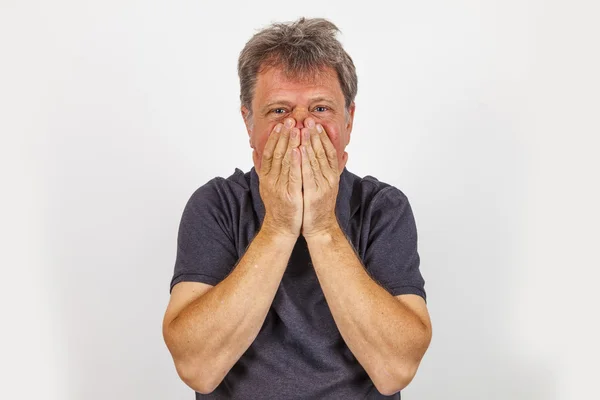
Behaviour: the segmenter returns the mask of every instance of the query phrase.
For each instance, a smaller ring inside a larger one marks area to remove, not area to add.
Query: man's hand
[[[311,118],[307,118],[304,122],[305,128],[302,129],[301,162],[304,209],[301,233],[306,238],[324,232],[337,223],[335,209],[339,186],[339,171],[337,155],[335,149],[322,125],[318,124]]]
[[[300,133],[293,118],[287,118],[284,124],[279,123],[274,127],[264,147],[261,168],[259,175],[259,184],[260,194],[265,206],[265,215],[263,226],[285,236],[297,238],[300,234],[302,224],[303,212],[302,180],[301,169],[301,158],[299,153]]]

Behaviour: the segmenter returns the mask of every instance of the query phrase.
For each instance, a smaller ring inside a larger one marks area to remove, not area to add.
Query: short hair
[[[322,18],[307,18],[303,17],[294,22],[280,23],[274,23],[253,35],[240,53],[238,61],[238,73],[240,81],[240,103],[249,110],[249,116],[252,116],[252,103],[258,74],[265,69],[271,67],[282,67],[287,77],[299,79],[309,79],[319,74],[325,67],[332,67],[336,72],[345,100],[346,112],[354,101],[357,91],[357,77],[354,64],[352,60],[336,37],[336,33],[341,31],[331,22]]]

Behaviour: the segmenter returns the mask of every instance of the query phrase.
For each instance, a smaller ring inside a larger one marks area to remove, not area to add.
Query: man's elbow
[[[387,396],[391,396],[407,387],[414,378],[415,377],[418,365],[413,368],[404,368],[398,369],[398,375],[392,378],[388,377],[388,379],[379,379],[378,381],[374,381],[374,384],[379,392],[383,395]]]
[[[373,381],[374,384],[379,392],[384,395],[390,396],[402,390],[410,384],[415,377],[423,356],[431,340],[431,332],[429,328],[427,335],[424,335],[424,341],[422,345],[422,352],[420,357],[410,362],[405,361],[403,365],[399,366],[391,371],[385,370],[387,377],[382,377],[381,372],[379,374],[379,379]]]
[[[186,365],[176,362],[175,364],[177,372],[181,380],[189,387],[195,391],[202,394],[209,394],[214,391],[220,382],[218,382],[211,376],[203,372],[203,370],[196,365]]]
[[[210,361],[202,363],[196,361],[205,357],[191,357],[186,355],[185,351],[179,348],[178,343],[180,340],[173,332],[171,323],[163,325],[163,335],[165,342],[173,360],[178,375],[183,382],[189,387],[195,391],[202,394],[209,394],[214,391],[220,382],[213,375],[208,373],[207,369],[202,365],[211,365]]]

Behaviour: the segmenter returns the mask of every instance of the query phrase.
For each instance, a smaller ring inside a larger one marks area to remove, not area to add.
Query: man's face
[[[340,174],[347,163],[348,154],[344,151],[350,140],[354,113],[354,103],[346,114],[345,101],[335,70],[331,68],[327,68],[317,77],[308,81],[292,80],[287,78],[281,69],[274,67],[265,70],[258,74],[252,106],[252,116],[248,118],[249,110],[242,106],[242,112],[250,138],[250,143],[253,148],[253,160],[256,171],[260,171],[263,150],[269,135],[278,123],[283,123],[286,118],[294,118],[296,125],[301,130],[305,125],[305,118],[310,117],[323,126],[338,155],[339,170]]]

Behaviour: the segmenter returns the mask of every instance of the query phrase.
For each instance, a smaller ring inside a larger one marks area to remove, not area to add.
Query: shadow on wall
[[[518,326],[510,326],[510,313],[523,265],[522,241],[525,186],[527,182],[526,154],[518,141],[518,133],[507,117],[481,104],[470,110],[449,106],[449,114],[436,115],[435,125],[427,130],[434,133],[418,151],[422,160],[416,160],[416,171],[422,171],[417,178],[425,188],[416,215],[419,232],[419,248],[433,326],[432,343],[413,382],[403,391],[409,399],[474,399],[551,400],[556,398],[556,376],[551,367],[540,360],[532,360],[520,350],[514,339]],[[462,126],[456,126],[455,121],[466,121]]]

